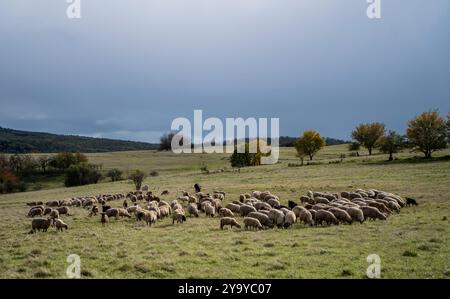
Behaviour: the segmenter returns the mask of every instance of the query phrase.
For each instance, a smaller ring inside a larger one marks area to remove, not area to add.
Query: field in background
[[[88,154],[90,162],[103,164],[103,169],[120,168],[126,172],[138,168],[146,171],[157,170],[160,176],[147,178],[146,182],[156,193],[168,189],[171,193],[165,200],[175,199],[181,190],[192,191],[193,183],[200,183],[206,191],[223,190],[227,192],[225,202],[235,200],[241,193],[256,190],[269,190],[279,196],[284,204],[290,199],[296,200],[308,190],[325,191],[340,191],[358,188],[375,188],[417,198],[419,207],[403,208],[400,214],[389,217],[387,221],[372,221],[360,224],[312,228],[297,224],[290,230],[279,229],[251,232],[236,229],[220,231],[218,218],[189,218],[186,223],[173,226],[168,218],[158,222],[155,227],[149,228],[132,220],[112,220],[106,227],[102,227],[98,217],[87,217],[87,210],[73,208],[73,216],[63,218],[70,226],[68,231],[57,233],[53,229],[46,233],[29,234],[31,220],[25,217],[27,210],[24,202],[128,191],[134,187],[129,181],[4,195],[0,195],[0,277],[64,277],[67,265],[66,259],[69,254],[78,254],[81,258],[83,277],[110,278],[114,277],[127,278],[143,277],[154,278],[328,278],[343,277],[364,278],[368,264],[366,258],[370,253],[381,256],[382,278],[448,278],[450,274],[450,183],[450,159],[428,162],[407,160],[414,155],[407,152],[397,155],[402,159],[392,162],[385,162],[387,155],[378,155],[349,158],[345,145],[325,147],[315,158],[317,164],[300,167],[288,167],[288,163],[300,163],[293,149],[282,148],[280,164],[241,169],[240,173],[230,171],[228,155],[179,155],[149,151]],[[223,168],[224,172],[201,174],[200,167],[206,163],[212,173]],[[346,153],[345,163],[329,164],[340,160],[340,153]],[[434,155],[443,157],[450,154],[450,149]],[[112,204],[121,206],[121,200]]]

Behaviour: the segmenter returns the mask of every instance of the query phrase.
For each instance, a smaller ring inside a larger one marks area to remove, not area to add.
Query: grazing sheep
[[[285,215],[289,212],[292,211],[286,207],[280,207],[279,210],[283,212],[284,216]]]
[[[129,214],[134,214],[136,211],[140,209],[141,208],[137,205],[132,206],[127,208],[126,209]]]
[[[174,211],[172,215],[173,223],[174,224],[176,220],[177,222],[178,223],[182,223],[187,220],[182,210],[178,209]]]
[[[67,206],[63,206],[61,207],[57,207],[56,209],[59,213],[59,215],[64,215],[62,214],[69,215],[70,210],[69,209]]]
[[[327,225],[334,224],[338,225],[339,224],[339,220],[330,212],[325,210],[318,210],[315,215],[315,221],[316,225],[320,224],[321,226],[324,221],[327,223]]]
[[[334,207],[327,210],[330,212],[339,220],[343,222],[345,222],[349,224],[352,224],[352,220],[353,221],[350,215],[344,210],[339,208]]]
[[[272,207],[276,208],[280,207],[280,203],[277,199],[273,198],[269,198],[267,201],[268,204]]]
[[[169,190],[165,190],[161,192],[161,196],[168,195],[169,195],[170,191],[169,193]]]
[[[256,230],[260,229],[264,229],[263,228],[261,224],[258,219],[250,217],[244,217],[244,221],[243,219],[244,224],[244,228],[247,230],[247,229],[251,229],[255,228]]]
[[[377,208],[379,211],[385,214],[390,214],[392,212],[387,206],[380,202],[378,202],[371,200],[369,201],[368,199],[367,204],[368,206]]]
[[[57,232],[59,229],[62,233],[64,227],[67,231],[68,227],[69,226],[60,219],[56,219],[54,222],[54,227],[55,225]]]
[[[273,226],[272,222],[267,215],[261,212],[252,212],[248,214],[247,217],[255,218],[259,220],[262,225],[271,228],[273,228]]]
[[[59,218],[59,214],[58,210],[54,209],[52,209],[52,210],[49,214],[49,218],[52,219],[54,219]]]
[[[364,215],[364,218],[367,219],[374,219],[386,220],[386,216],[377,209],[378,208],[367,206],[362,206],[361,209]]]
[[[315,197],[315,202],[319,204],[329,204],[330,201],[327,198],[319,196],[317,197]]]
[[[293,202],[295,201],[288,200],[288,206],[291,210],[292,209],[297,206],[297,203]]]
[[[284,228],[288,228],[296,222],[296,216],[294,212],[290,211],[289,211],[285,214],[284,221]]]
[[[308,213],[309,211],[312,216],[313,221],[315,221],[315,219],[316,211],[311,209],[309,210],[308,211],[307,209]]]
[[[98,207],[95,205],[90,209],[89,215],[90,217],[94,215],[95,216],[99,211]]]
[[[222,217],[234,217],[234,214],[230,209],[226,208],[223,208],[219,209],[219,216]]]
[[[293,207],[292,211],[295,213],[296,217],[299,217],[301,212],[303,211],[307,211],[307,209],[305,207],[301,206],[297,206]]]
[[[105,223],[107,223],[109,219],[107,215],[105,214],[107,213],[102,212],[101,215],[101,222],[104,227]]]
[[[232,227],[235,226],[239,228],[241,228],[241,226],[234,218],[228,217],[224,217],[220,219],[220,227],[223,231],[224,226],[229,225],[230,225],[232,229]]]
[[[342,209],[345,209],[348,214],[349,214],[353,221],[357,221],[361,223],[361,225],[364,221],[364,215],[361,209],[360,209],[356,207],[345,207]]]
[[[171,213],[171,211],[170,206],[166,205],[164,205],[159,207],[160,215],[161,218],[168,217]]]
[[[128,207],[128,203],[126,199],[123,201],[122,207],[123,205],[123,209],[124,207],[125,209]]]
[[[269,204],[265,202],[256,202],[253,206],[258,210],[268,210],[268,211],[272,209],[272,206]]]
[[[190,203],[187,207],[187,212],[189,215],[190,216],[194,215],[195,217],[199,217],[199,213],[197,207],[198,206],[194,203]]]
[[[314,224],[312,212],[311,210],[309,211],[305,209],[301,210],[300,209],[299,215],[298,213],[297,219],[306,224],[308,224],[311,226]],[[314,212],[315,214],[315,211]]]
[[[41,216],[43,215],[43,211],[45,211],[40,207],[32,207],[29,211],[27,215],[28,217]]]
[[[157,218],[157,213],[155,211],[151,210],[152,211],[145,211],[144,214],[144,220],[146,223],[146,225],[151,226],[151,225],[156,223],[158,216]]]
[[[132,218],[131,217],[131,216],[126,209],[122,208],[119,208],[117,209],[119,213],[118,215],[122,217]]]
[[[31,233],[41,230],[44,232],[48,231],[47,230],[50,226],[52,222],[52,220],[51,218],[45,219],[41,218],[37,218],[32,220],[32,228]]]
[[[388,201],[387,205],[389,209],[390,209],[397,212],[398,213],[400,212],[401,206],[396,202],[392,201]]]
[[[101,213],[105,213],[108,217],[115,217],[117,220],[119,217],[119,210],[116,208],[110,208],[112,209],[108,209],[107,211]]]
[[[195,186],[194,187],[195,193],[197,193],[201,192],[201,186],[197,183],[193,185]]]
[[[41,201],[35,201],[33,202],[28,202],[25,204],[32,207],[35,206],[43,205],[43,202]]]
[[[239,207],[239,212],[241,216],[246,216],[251,212],[256,212],[257,210],[256,211],[255,207],[245,204],[244,204]]]
[[[302,196],[301,195],[300,200],[303,204],[308,203],[312,204],[314,203],[314,199],[309,198],[311,197],[306,196]]]
[[[59,201],[53,200],[55,201],[50,201],[46,202],[46,206],[51,207],[55,207],[59,206]]]
[[[417,206],[418,204],[416,200],[417,199],[406,197],[406,206]]]
[[[271,209],[273,210],[270,210],[268,215],[273,224],[280,228],[281,227],[283,226],[284,220],[284,214],[282,211],[275,209]]]
[[[215,213],[215,207],[213,205],[209,204],[208,203],[205,207],[206,216],[214,217]]]

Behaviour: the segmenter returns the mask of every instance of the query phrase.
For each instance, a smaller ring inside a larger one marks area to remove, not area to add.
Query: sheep
[[[215,213],[215,207],[213,205],[209,204],[208,203],[205,207],[206,216],[209,216],[214,217]]]
[[[300,210],[298,214],[297,219],[306,224],[308,224],[311,226],[314,224],[312,212],[305,209],[302,210]]]
[[[148,185],[144,185],[143,187],[142,185],[141,191],[148,191],[149,190],[149,186]]]
[[[289,212],[291,211],[291,210],[285,207],[282,207],[278,209],[283,212],[284,216],[285,215]]]
[[[353,192],[351,192],[347,195],[349,196],[348,199],[353,200],[351,199],[359,198],[363,198],[363,196],[361,194]]]
[[[161,192],[161,196],[168,195],[169,195],[170,191],[169,193],[169,190],[165,190]]]
[[[301,195],[300,200],[303,204],[308,203],[314,203],[314,199],[309,198],[311,197],[306,196],[302,196]]]
[[[296,206],[297,206],[297,203],[293,202],[295,201],[289,200],[288,201],[288,206],[291,210],[292,209]]]
[[[393,201],[388,201],[388,205],[387,203],[388,208],[399,213],[401,208],[399,204],[398,206],[398,203]]]
[[[406,206],[417,206],[418,204],[416,200],[417,199],[406,197]]]
[[[367,201],[368,206],[374,207],[378,209],[381,212],[386,214],[390,214],[391,212],[392,211],[388,208],[382,203],[374,201],[370,200],[372,201]]]
[[[59,206],[59,201],[55,200],[51,201],[46,202],[46,206],[51,207],[55,207]]]
[[[199,213],[197,207],[197,205],[193,203],[189,203],[191,204],[188,204],[187,208],[187,212],[189,215],[190,216],[194,215],[195,217],[199,217]]]
[[[126,209],[122,208],[119,208],[117,209],[119,213],[118,215],[122,217],[132,218],[131,217],[131,216]]]
[[[296,217],[299,217],[301,212],[303,211],[307,211],[307,209],[305,207],[301,206],[296,206],[292,208],[292,211],[295,213]]]
[[[267,202],[271,207],[275,207],[276,208],[280,207],[280,202],[275,198],[269,198],[267,201]]]
[[[362,211],[362,210],[357,207],[343,207],[344,211],[345,209],[348,214],[349,214],[353,221],[358,221],[362,224],[364,221],[364,215]]]
[[[256,230],[261,229],[263,228],[261,224],[258,219],[250,217],[244,217],[244,221],[243,219],[244,224],[244,228],[247,230],[247,229],[251,229],[255,228]]]
[[[98,207],[95,205],[90,209],[90,211],[88,215],[90,217],[94,215],[95,216],[99,211]]]
[[[218,211],[221,207],[222,209],[222,203],[220,199],[215,198],[215,199],[212,200],[212,204],[216,211]]]
[[[317,211],[310,209],[312,210],[307,210],[311,215],[314,222],[315,222],[315,218]]]
[[[45,211],[40,207],[32,207],[29,211],[27,215],[28,217],[41,216],[43,215],[43,211]]]
[[[334,224],[339,224],[339,222],[337,218],[330,212],[325,210],[318,210],[315,215],[315,221],[316,225],[321,224],[321,226],[324,220],[327,224],[327,225]]]
[[[269,204],[265,202],[256,202],[254,205],[254,207],[258,210],[271,210],[272,208],[273,207]]]
[[[144,220],[148,226],[152,226],[151,225],[156,223],[157,219],[157,213],[155,211],[151,210],[152,211],[145,211],[144,214]]]
[[[164,205],[159,207],[160,215],[161,218],[168,217],[171,213],[170,206],[166,205]]]
[[[282,211],[274,209],[272,209],[271,211],[270,209],[268,216],[272,223],[278,227],[282,227],[282,226],[284,222],[284,214]]]
[[[187,220],[182,210],[178,209],[174,211],[172,215],[173,225],[177,220],[177,223],[182,223]]]
[[[68,207],[64,206],[60,207],[57,207],[56,209],[59,213],[59,215],[61,215],[65,214],[71,216],[69,215],[70,209]]]
[[[224,226],[229,225],[230,225],[232,229],[234,225],[235,226],[239,228],[241,228],[241,226],[234,218],[230,217],[224,217],[220,219],[220,229],[223,230]]]
[[[266,214],[259,212],[252,212],[248,214],[247,217],[255,218],[259,220],[262,225],[268,227],[272,228],[273,226],[272,222]]]
[[[374,219],[386,220],[386,216],[377,209],[378,208],[367,206],[362,206],[361,209],[364,215],[364,218],[367,219]]]
[[[132,206],[127,208],[126,209],[129,214],[134,214],[136,211],[140,209],[141,208],[137,205]]]
[[[352,224],[352,220],[353,221],[351,217],[345,210],[338,208],[333,207],[328,210],[330,212],[339,220],[343,222],[347,222],[348,224]]]
[[[107,213],[102,212],[101,215],[101,220],[102,226],[106,225],[104,224],[107,223],[109,219],[107,215],[105,214]]]
[[[201,202],[200,206],[200,210],[204,212],[206,212],[206,207],[207,205],[211,205],[212,207],[212,202],[208,200],[204,200],[206,201]]]
[[[256,212],[257,210],[256,211],[255,207],[245,204],[243,205],[241,205],[239,209],[239,212],[241,216],[246,216],[251,212]]]
[[[225,208],[221,208],[220,210],[219,208],[219,216],[222,217],[234,217],[234,213],[229,209]]]
[[[32,220],[32,228],[31,233],[41,230],[45,233],[50,226],[52,222],[52,219],[50,218],[46,219],[42,218],[36,218]]]
[[[201,186],[197,183],[194,184],[194,189],[196,193],[202,192],[201,191]]]
[[[45,207],[44,212],[43,210],[43,215],[48,215],[52,210],[53,209],[49,207]]]
[[[65,223],[60,219],[57,219],[55,220],[53,225],[55,226],[57,231],[60,230],[62,233],[63,229],[63,228],[68,229],[68,225]]]
[[[284,221],[284,228],[288,228],[296,222],[296,216],[294,212],[290,211],[289,211],[285,214]]]
[[[315,202],[321,204],[329,204],[330,201],[327,198],[320,196],[316,197],[315,198]]]
[[[32,207],[34,206],[43,205],[43,202],[41,201],[36,201],[32,202],[28,202],[25,204]]]
[[[128,203],[126,199],[123,201],[122,207],[126,209],[127,207],[128,209]]]
[[[109,209],[107,211],[103,212],[101,212],[105,214],[109,217],[115,217],[117,220],[119,217],[119,210],[116,208],[113,208]]]
[[[49,213],[49,218],[55,220],[53,219],[59,218],[59,214],[58,210],[54,209]]]

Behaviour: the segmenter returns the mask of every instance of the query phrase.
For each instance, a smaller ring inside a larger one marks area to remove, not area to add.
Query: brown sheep
[[[187,220],[182,210],[178,209],[174,211],[172,215],[173,223],[174,224],[176,220],[177,222],[178,223],[182,223]]]
[[[199,213],[197,207],[198,206],[194,203],[189,203],[191,204],[188,204],[187,208],[187,212],[189,215],[190,216],[194,215],[195,217],[199,217]]]
[[[222,217],[229,217],[233,218],[234,217],[234,213],[230,210],[226,208],[221,208],[219,211],[219,216]]]
[[[312,212],[311,210],[309,211],[305,209],[300,211],[297,219],[301,220],[299,221],[306,223],[304,224],[309,224],[311,227],[314,223],[313,218],[311,211]],[[314,212],[315,214],[315,211]]]
[[[31,233],[41,230],[44,232],[46,232],[50,226],[52,222],[52,220],[51,218],[45,219],[41,218],[37,218],[32,220],[32,228]]]
[[[364,221],[364,215],[361,209],[356,207],[344,207],[344,208],[348,214],[349,214],[353,221],[357,221],[361,223],[361,225]]]
[[[315,217],[315,224],[318,225],[319,223],[321,226],[324,221],[328,224],[326,225],[334,224],[338,225],[339,223],[338,219],[330,212],[325,210],[320,210],[316,212]]]
[[[215,207],[211,204],[207,204],[205,207],[206,216],[214,217],[215,213]]]
[[[249,217],[258,219],[262,225],[271,228],[273,228],[273,226],[272,222],[267,215],[261,212],[252,212],[247,215]]]
[[[94,215],[95,216],[99,211],[98,206],[94,205],[90,210],[89,217],[90,215],[90,217]]]
[[[108,217],[115,217],[117,220],[119,217],[119,210],[116,208],[110,208],[112,209],[108,209],[107,211],[101,213],[105,213]]]
[[[59,214],[58,210],[54,209],[50,212],[49,217],[49,218],[54,220],[55,219],[59,218]]]
[[[240,206],[239,211],[239,212],[241,216],[245,216],[251,212],[256,212],[257,210],[256,211],[255,207],[248,205],[244,204]]]
[[[61,207],[57,207],[56,209],[59,213],[59,215],[63,215],[64,214],[69,215],[69,211],[70,211],[68,207],[67,206],[63,206]]]
[[[244,227],[246,230],[249,229],[253,229],[253,228],[257,230],[259,229],[263,229],[262,225],[261,224],[258,219],[249,217],[244,217],[243,223],[244,221]]]
[[[29,217],[42,216],[43,214],[44,209],[41,208],[43,207],[32,207],[29,211],[27,215]]]
[[[362,206],[361,209],[364,215],[364,218],[367,219],[374,219],[386,220],[386,216],[377,209],[378,208],[367,206]]]
[[[230,225],[232,229],[232,227],[235,226],[239,228],[241,228],[241,226],[234,218],[228,217],[224,217],[220,219],[220,228],[222,229],[225,227],[223,226]]]
[[[152,211],[145,211],[144,214],[144,220],[148,226],[152,226],[151,225],[156,223],[157,219],[157,213],[155,211],[151,210]]]
[[[296,221],[296,216],[294,212],[290,211],[289,211],[285,214],[284,221],[284,228],[288,228],[293,225]]]
[[[272,209],[271,211],[270,209],[268,216],[272,223],[278,227],[282,227],[284,222],[284,213],[281,211],[276,209]]]
[[[352,220],[353,221],[350,215],[344,210],[339,208],[334,207],[327,210],[330,212],[339,220],[343,222],[345,222],[349,224],[352,224]]]

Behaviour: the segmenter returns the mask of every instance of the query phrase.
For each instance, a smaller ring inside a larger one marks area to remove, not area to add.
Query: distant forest
[[[159,144],[154,144],[142,142],[127,141],[99,138],[55,134],[23,131],[8,129],[0,127],[0,152],[7,153],[31,153],[35,152],[48,153],[71,152],[82,152],[86,153],[95,152],[125,151],[140,150],[153,150],[159,148]]]
[[[298,138],[285,136],[280,136],[279,141],[279,145],[283,147],[293,147]],[[344,140],[326,137],[325,140],[327,146],[330,145],[335,145],[351,143],[350,141],[346,141]]]

